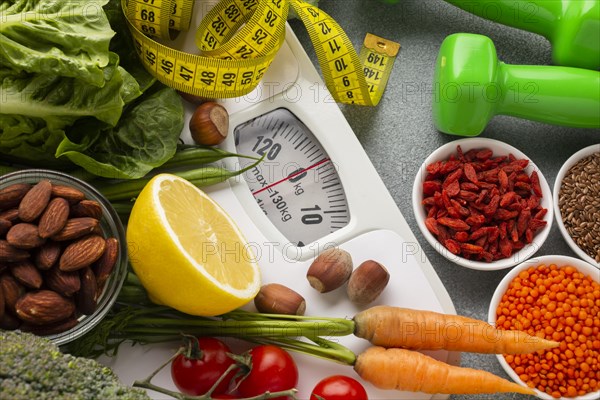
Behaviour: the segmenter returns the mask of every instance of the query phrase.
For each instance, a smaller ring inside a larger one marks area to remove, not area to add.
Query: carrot
[[[393,348],[387,349],[375,346],[368,349],[358,356],[354,368],[361,378],[381,389],[392,389],[405,391],[447,394],[473,394],[484,393],[513,392],[525,394],[535,394],[533,390],[501,378],[489,372],[449,365],[417,352],[403,349]]]
[[[501,354],[525,354],[556,347],[559,343],[528,335],[524,332],[515,330],[498,330],[486,322],[455,315],[449,315],[433,312],[386,306],[376,306],[356,314],[354,318],[355,326],[355,335],[368,340],[375,345],[386,347],[396,347],[419,350],[417,349],[460,351]]]

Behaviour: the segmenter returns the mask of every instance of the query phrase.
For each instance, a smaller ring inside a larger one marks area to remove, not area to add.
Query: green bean
[[[249,166],[243,169],[235,171],[231,171],[220,167],[211,166],[207,166],[191,170],[173,172],[171,173],[187,180],[198,187],[203,187],[212,185],[223,182],[231,178],[241,174],[255,167],[262,159],[262,158]],[[113,184],[106,184],[98,186],[98,190],[111,202],[123,200],[130,200],[138,196],[141,191],[152,178],[145,178],[134,180],[121,182]]]
[[[160,169],[169,168],[175,168],[179,167],[213,163],[229,157],[237,157],[258,160],[256,157],[242,155],[225,151],[219,148],[214,147],[194,146],[182,146],[173,157],[160,167]]]

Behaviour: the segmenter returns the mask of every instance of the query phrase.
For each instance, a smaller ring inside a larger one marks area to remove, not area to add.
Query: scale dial
[[[305,246],[348,225],[350,217],[346,196],[335,165],[311,131],[291,112],[285,108],[278,108],[239,125],[234,130],[236,151],[240,154],[265,157],[261,164],[245,173],[244,177],[252,194],[260,208],[280,232],[293,244],[299,247]],[[254,160],[240,158],[241,168],[249,166]]]

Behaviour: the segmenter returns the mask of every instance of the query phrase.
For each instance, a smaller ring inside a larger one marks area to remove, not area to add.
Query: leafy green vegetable
[[[0,32],[1,36],[0,57],[0,65],[18,70],[41,73],[49,71],[64,77],[75,77],[89,84],[102,86],[104,82],[104,74],[102,70],[109,62],[109,42],[114,34],[102,7],[108,0],[75,1],[71,0],[36,1],[35,0],[0,0]]]
[[[177,147],[178,137],[183,127],[183,120],[176,117],[183,113],[183,108],[179,95],[170,89],[161,89],[135,105],[123,116],[116,127],[97,132],[80,126],[75,126],[73,130],[81,130],[80,143],[75,143],[67,138],[60,144],[57,150],[57,156],[66,156],[72,161],[97,175],[110,178],[121,179],[141,178],[154,168],[159,166],[174,155]]]
[[[40,118],[44,119],[51,130],[60,129],[72,124],[78,118],[90,116],[113,125],[118,121],[125,103],[122,97],[133,98],[140,95],[139,88],[133,79],[128,79],[126,86],[124,76],[128,73],[117,65],[118,57],[112,52],[110,63],[102,70],[104,83],[101,87],[90,85],[82,80],[50,74],[26,73],[18,73],[5,69],[0,71],[0,92],[2,100],[2,114],[16,114],[26,117]]]
[[[71,0],[0,0],[0,152],[3,160],[50,168],[68,168],[76,164],[99,176],[114,178],[139,178],[166,161],[175,153],[178,139],[183,125],[183,107],[180,99],[174,90],[166,88],[145,71],[137,58],[118,0],[75,1]]]

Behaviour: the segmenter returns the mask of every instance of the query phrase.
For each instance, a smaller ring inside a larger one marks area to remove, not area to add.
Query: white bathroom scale
[[[263,284],[274,282],[289,286],[306,299],[306,315],[350,318],[363,309],[350,302],[343,287],[327,294],[318,293],[306,280],[306,271],[315,256],[328,247],[339,247],[350,252],[355,267],[369,258],[383,264],[390,272],[390,281],[382,295],[372,305],[383,304],[455,314],[455,309],[447,292],[361,145],[288,24],[285,42],[260,85],[251,94],[222,102],[230,114],[230,132],[221,147],[229,152],[265,157],[263,164],[239,177],[205,190],[236,221],[249,243],[261,269]],[[111,367],[127,385],[146,377],[176,351],[180,343],[149,346],[122,346],[115,358],[102,357],[101,361]],[[299,368],[298,399],[308,399],[311,391],[319,380],[329,375],[342,374],[361,379],[350,367],[292,352]],[[448,396],[380,390],[363,381],[370,399],[440,399]],[[367,341],[350,336],[338,340],[357,354],[370,345]],[[427,354],[456,366],[460,360],[458,354],[436,351]],[[176,390],[166,367],[152,382]],[[232,158],[225,162],[226,168],[235,169],[246,166],[251,160]],[[169,398],[161,393],[148,392],[155,399]],[[182,134],[183,141],[192,143],[187,129]],[[186,102],[188,119],[195,107]],[[239,342],[225,338],[233,347],[240,346]]]

